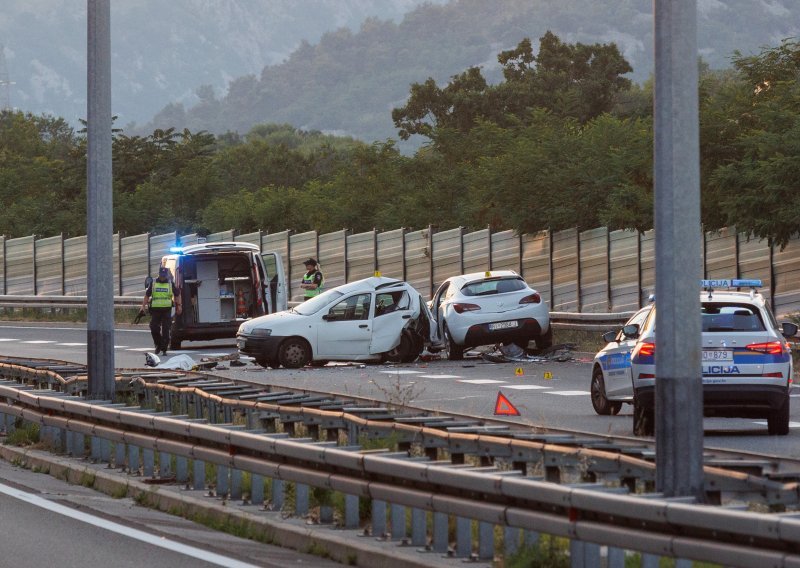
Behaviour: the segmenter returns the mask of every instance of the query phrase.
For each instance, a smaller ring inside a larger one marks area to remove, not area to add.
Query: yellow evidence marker
[[[551,380],[553,379],[553,375],[552,372],[548,371],[545,371],[544,374],[544,379],[547,380]]]
[[[515,370],[515,375],[518,376],[522,376],[524,375],[524,371],[522,367],[517,367]]]

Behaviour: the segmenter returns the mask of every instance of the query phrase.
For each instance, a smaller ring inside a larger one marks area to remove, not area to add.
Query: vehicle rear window
[[[701,308],[702,318],[702,332],[739,332],[766,331],[758,307],[746,304],[718,303],[703,303]]]
[[[467,284],[461,289],[462,294],[466,296],[480,296],[519,291],[525,289],[526,285],[523,279],[517,277],[513,278],[507,278],[475,281]]]

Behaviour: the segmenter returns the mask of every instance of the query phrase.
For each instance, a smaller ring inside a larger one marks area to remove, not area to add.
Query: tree
[[[459,75],[454,76],[449,84],[441,89],[431,77],[422,84],[413,84],[407,104],[392,111],[392,118],[402,140],[418,133],[435,141],[437,128],[455,129],[463,133],[469,132],[480,119],[506,125],[516,120],[525,120],[535,108],[547,109],[557,116],[574,118],[583,123],[613,108],[618,93],[630,87],[630,80],[621,76],[633,70],[614,44],[566,44],[550,31],[541,38],[538,54],[534,56],[530,39],[523,39],[515,49],[502,52],[497,57],[502,67],[504,81],[494,86],[489,86],[478,67],[472,67]]]

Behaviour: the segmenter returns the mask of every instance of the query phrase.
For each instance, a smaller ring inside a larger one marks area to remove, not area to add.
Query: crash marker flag
[[[548,371],[545,371],[544,374],[544,379],[548,380],[552,380],[553,379],[553,375],[552,372]]]
[[[494,414],[496,415],[511,416],[519,416],[520,414],[517,409],[502,392],[498,392],[498,396],[497,396]]]
[[[524,375],[524,371],[522,367],[517,367],[515,370],[515,375],[518,376],[522,376]]]

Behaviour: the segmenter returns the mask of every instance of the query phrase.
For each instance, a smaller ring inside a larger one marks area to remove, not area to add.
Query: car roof
[[[465,284],[476,281],[490,279],[506,277],[521,277],[515,271],[509,270],[493,270],[491,271],[478,272],[465,274],[451,278],[452,281],[459,280]]]
[[[243,252],[260,251],[259,247],[255,244],[244,242],[235,242],[221,241],[223,242],[200,243],[183,247],[177,254],[186,255],[219,252]]]
[[[702,302],[724,302],[747,303],[763,307],[766,303],[764,298],[761,294],[748,292],[728,291],[703,291],[700,297]]]
[[[372,277],[363,279],[344,284],[332,289],[345,294],[361,291],[371,291],[383,288],[392,289],[395,285],[402,286],[411,286],[401,280],[385,277]]]

